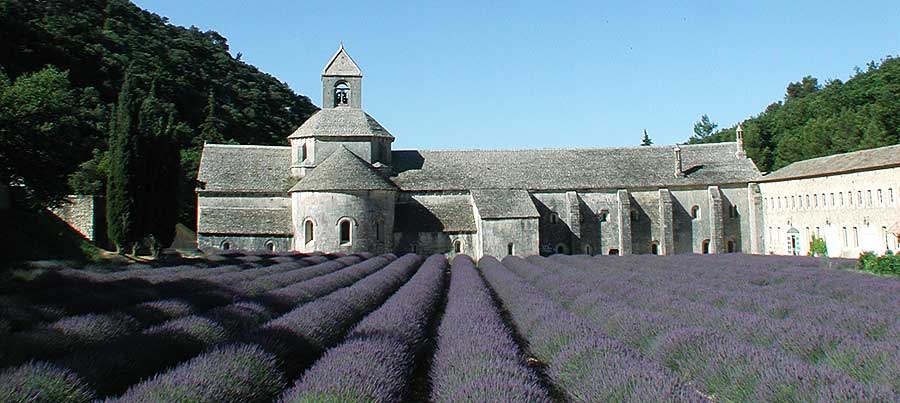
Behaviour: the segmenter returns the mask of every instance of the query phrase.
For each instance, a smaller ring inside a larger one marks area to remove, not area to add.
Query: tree
[[[24,207],[35,209],[58,205],[69,192],[66,179],[78,163],[88,158],[90,150],[84,143],[93,119],[85,112],[79,94],[71,88],[67,73],[52,67],[47,67],[35,73],[22,75],[12,82],[0,70],[0,181],[22,191]]]
[[[649,137],[646,129],[645,128],[641,144],[641,146],[650,146],[654,143],[653,142]]]
[[[817,79],[811,76],[806,76],[799,82],[792,82],[787,86],[785,98],[786,100],[804,97],[817,92],[820,88]]]
[[[701,116],[700,120],[695,123],[693,128],[694,134],[689,140],[689,144],[694,144],[707,142],[713,134],[718,125],[710,120],[709,116],[705,114]]]
[[[138,137],[134,135],[136,112],[135,92],[136,79],[133,74],[127,73],[123,83],[110,125],[109,166],[106,197],[108,234],[109,240],[116,246],[116,252],[121,254],[136,244],[140,239],[141,228],[137,220],[136,197],[137,185],[135,175],[137,161]]]

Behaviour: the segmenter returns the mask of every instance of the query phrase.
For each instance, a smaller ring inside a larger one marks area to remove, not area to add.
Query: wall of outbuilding
[[[396,193],[391,191],[334,191],[332,192],[296,192],[292,194],[293,223],[295,244],[295,249],[302,252],[324,251],[329,252],[361,252],[384,253],[393,251],[393,233]],[[340,239],[339,226],[342,219],[349,219],[351,223],[351,243],[341,244]],[[314,236],[310,243],[305,242],[305,221],[311,218],[315,227]]]

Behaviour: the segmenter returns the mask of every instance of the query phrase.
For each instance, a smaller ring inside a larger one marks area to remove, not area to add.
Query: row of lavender
[[[593,280],[595,291],[602,291],[608,298],[663,318],[668,322],[686,326],[695,326],[726,333],[732,338],[755,346],[773,350],[812,365],[823,366],[851,377],[860,382],[882,384],[900,392],[900,340],[898,336],[898,317],[890,312],[897,304],[897,294],[881,294],[881,304],[889,308],[864,309],[836,301],[812,300],[796,286],[779,300],[783,309],[790,312],[784,319],[746,310],[727,301],[741,300],[741,296],[728,298],[727,293],[706,284],[707,277],[694,277],[693,284],[681,284],[668,278],[680,278],[671,267],[636,270],[642,276],[640,285],[635,285],[635,272],[616,264],[597,265],[597,260],[557,257],[565,266],[578,267],[588,271],[574,280],[581,282]],[[879,294],[885,290],[897,289],[898,281],[853,272],[815,269],[755,269],[751,266],[733,276],[738,277],[764,270],[772,271],[778,276],[792,276],[790,282],[819,282],[814,292],[818,294],[834,294],[839,289],[845,301],[863,300],[869,298],[855,295]],[[704,260],[711,277],[721,277],[724,270],[714,261]],[[747,285],[758,290],[758,294],[766,294],[769,288],[780,289],[782,285],[760,286],[763,282]],[[740,263],[743,259],[760,260],[760,256],[735,258]],[[696,271],[700,266],[695,262],[686,271]],[[867,287],[873,278],[879,280],[876,286]],[[845,278],[841,281],[823,280],[831,277]],[[590,302],[581,300],[580,305],[590,307]],[[848,284],[862,284],[854,290]],[[803,302],[819,305],[803,306]],[[731,283],[743,283],[738,278]],[[757,276],[757,280],[771,281]]]
[[[117,395],[132,385],[169,367],[198,356],[197,360],[209,354],[235,348],[235,343],[243,343],[239,353],[246,359],[249,351],[263,349],[277,358],[281,371],[294,377],[303,366],[302,360],[314,350],[308,347],[313,339],[322,341],[319,351],[340,339],[342,326],[349,326],[368,310],[375,309],[419,264],[415,255],[397,260],[392,254],[361,261],[364,256],[345,256],[334,259],[298,257],[262,268],[220,273],[213,277],[223,281],[232,297],[230,301],[202,312],[189,310],[182,315],[142,329],[140,323],[108,339],[86,344],[76,344],[63,354],[47,361],[31,362],[8,368],[0,376],[0,401],[84,401],[89,398]],[[128,308],[102,313],[98,317],[123,317],[134,311]],[[34,329],[6,335],[22,344]],[[321,327],[310,325],[318,317]],[[316,333],[307,337],[297,332]],[[344,316],[334,315],[343,308]],[[315,357],[307,357],[307,366]],[[60,332],[59,338],[68,338]]]
[[[893,377],[897,350],[878,342],[801,321],[797,323],[727,308],[718,297],[702,303],[717,291],[693,284],[684,286],[690,291],[672,289],[685,275],[658,267],[667,265],[667,259],[635,258],[654,265],[656,269],[638,266],[624,258],[618,261],[558,256],[551,259],[532,257],[527,260],[511,257],[504,259],[503,265],[545,292],[549,297],[580,317],[588,320],[593,328],[606,333],[670,370],[708,395],[731,401],[773,401],[782,399],[806,401],[896,401],[899,395],[890,389],[897,378]],[[714,282],[732,270],[715,266],[718,262],[700,257],[676,257],[689,278],[700,285],[711,278]],[[747,272],[734,272],[735,283],[741,283],[743,278],[760,278],[760,273],[767,271],[790,278],[805,269],[754,269],[754,264],[748,264]],[[845,273],[816,269],[818,276],[843,275]],[[733,261],[759,258],[732,256]],[[875,350],[866,350],[866,345],[873,346]]]

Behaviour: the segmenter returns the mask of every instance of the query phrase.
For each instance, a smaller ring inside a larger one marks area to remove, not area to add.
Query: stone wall
[[[64,203],[60,206],[51,210],[51,212],[89,240],[100,246],[106,246],[107,233],[105,214],[105,205],[103,197],[88,195],[71,195],[66,197]]]
[[[763,202],[763,232],[765,254],[808,254],[810,242],[813,235],[824,238],[831,256],[855,258],[863,251],[882,253],[886,250],[899,251],[897,240],[889,234],[894,229],[900,232],[900,167],[791,180],[759,183],[760,191]],[[789,251],[788,242],[791,228],[796,230],[797,249]]]
[[[198,244],[203,248],[213,248],[233,250],[246,250],[251,251],[272,250],[278,252],[292,250],[292,238],[283,236],[236,235],[208,235],[200,234],[198,237]]]
[[[302,252],[320,251],[325,252],[370,252],[379,254],[393,251],[394,244],[393,233],[396,193],[391,191],[356,191],[354,192],[296,192],[292,194],[292,203],[295,249]],[[351,224],[351,243],[342,243],[340,239],[340,225],[343,220],[348,220]],[[306,242],[305,223],[309,219],[314,224],[314,234],[310,242]]]
[[[520,256],[539,255],[539,229],[538,218],[517,218],[515,219],[479,219],[480,224],[478,236],[481,244],[481,253],[478,257],[489,255],[501,259],[509,254],[509,244],[513,245],[513,255]]]
[[[419,232],[417,233],[395,233],[394,236],[395,243],[394,250],[397,253],[413,252],[421,255],[443,254],[449,257],[457,254],[454,248],[454,243],[458,241],[460,248],[459,254],[465,254],[471,256],[477,256],[476,243],[475,239],[477,235],[474,233],[456,233],[434,232]]]

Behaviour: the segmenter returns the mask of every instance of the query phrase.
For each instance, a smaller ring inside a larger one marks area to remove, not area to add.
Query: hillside
[[[784,99],[768,106],[766,110],[744,122],[745,136],[745,146],[747,153],[762,171],[772,171],[800,160],[900,143],[900,58],[888,57],[880,63],[870,62],[865,70],[857,69],[856,74],[845,82],[833,80],[821,85],[817,79],[809,76],[788,85]],[[719,131],[704,139],[691,142],[712,142],[733,141],[736,127],[730,127]]]
[[[143,10],[126,0],[75,0],[41,1],[0,0],[0,85],[0,98],[4,111],[0,113],[0,145],[7,150],[17,149],[22,158],[0,152],[7,162],[0,163],[0,178],[11,183],[25,183],[44,192],[34,196],[36,204],[51,203],[65,192],[102,193],[104,185],[109,122],[126,70],[143,80],[143,93],[155,92],[155,96],[163,100],[179,124],[176,141],[181,153],[183,175],[179,219],[192,227],[195,215],[193,191],[199,150],[204,141],[256,144],[284,144],[286,136],[317,109],[308,98],[294,93],[286,84],[240,60],[240,54],[230,55],[226,39],[216,32],[175,26],[162,17]],[[68,100],[56,109],[51,100],[30,109],[16,106],[34,95],[55,92]],[[50,138],[37,137],[38,141],[16,134],[31,130]],[[35,169],[47,169],[36,180],[26,176]],[[52,136],[40,122],[53,122]],[[77,174],[69,189],[65,186],[71,173]],[[57,161],[49,170],[35,160],[47,163]],[[31,127],[16,126],[29,121],[37,122]],[[46,189],[39,189],[43,183],[58,184]],[[55,122],[71,122],[69,126]]]

